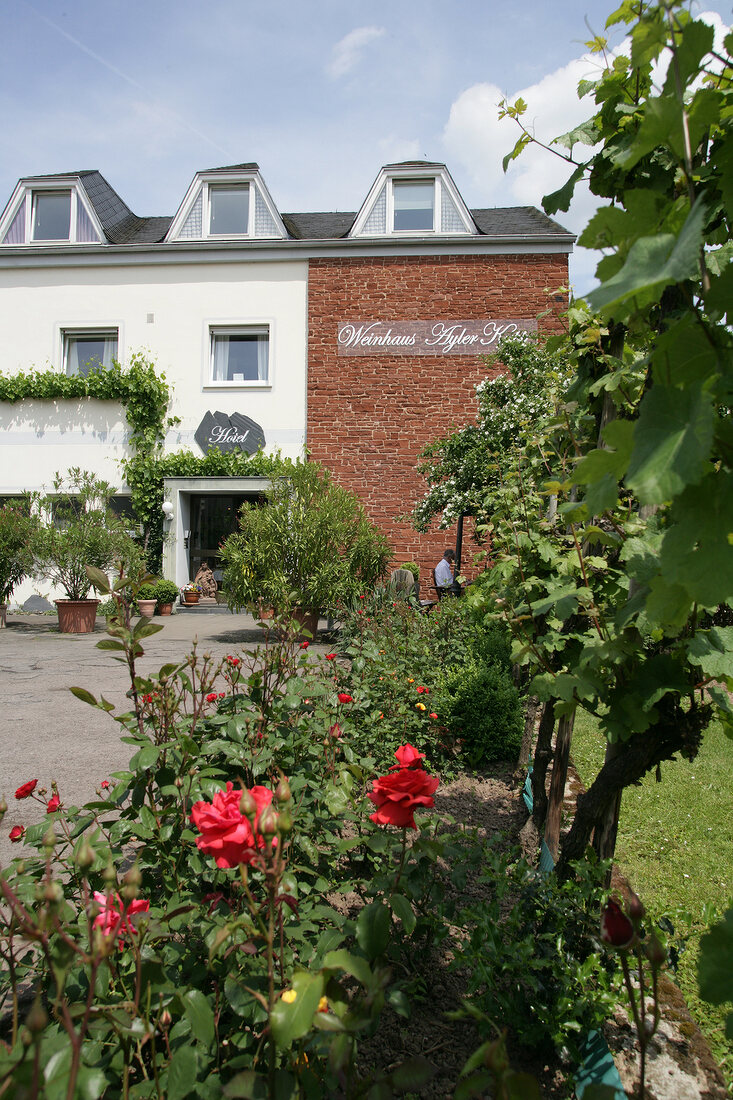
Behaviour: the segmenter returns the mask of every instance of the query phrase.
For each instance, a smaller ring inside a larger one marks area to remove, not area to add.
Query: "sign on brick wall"
[[[436,356],[449,355],[478,355],[493,353],[502,338],[537,332],[537,321],[533,319],[512,319],[499,320],[433,321],[409,321],[403,322],[361,321],[340,323],[338,327],[338,355],[401,355],[405,356],[426,355]]]

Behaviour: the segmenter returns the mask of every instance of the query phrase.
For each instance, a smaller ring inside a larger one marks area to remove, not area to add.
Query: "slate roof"
[[[112,244],[154,244],[164,241],[173,217],[137,217],[102,175],[96,169],[27,178],[27,181],[78,178],[101,223],[108,242]],[[479,209],[470,211],[480,235],[490,238],[523,237],[562,237],[569,242],[575,238],[565,229],[534,206]],[[326,241],[346,238],[356,218],[356,212],[306,212],[280,215],[291,239],[306,241]],[[207,170],[205,174],[237,170],[259,170],[254,162]],[[389,168],[418,166],[437,167],[443,166],[420,161],[385,166]]]

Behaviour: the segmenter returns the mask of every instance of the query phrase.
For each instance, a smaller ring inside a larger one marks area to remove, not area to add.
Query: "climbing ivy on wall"
[[[130,427],[131,458],[121,460],[122,473],[130,490],[133,509],[143,529],[142,539],[148,566],[154,572],[159,572],[162,564],[164,477],[228,476],[272,476],[284,471],[291,464],[279,456],[212,451],[205,455],[198,455],[189,450],[166,454],[161,450],[166,430],[178,423],[178,418],[167,415],[172,393],[164,373],[157,373],[155,366],[142,352],[134,352],[125,367],[115,361],[109,368],[91,369],[87,375],[66,375],[54,370],[20,372],[11,376],[0,376],[0,401],[14,404],[24,400],[72,400],[82,398],[120,401]]]
[[[11,376],[0,376],[0,401],[14,404],[26,399],[43,400],[90,398],[101,400],[117,400],[122,404],[131,430],[130,442],[136,453],[151,453],[164,439],[166,428],[178,422],[176,418],[166,418],[171,395],[164,373],[158,374],[153,363],[140,352],[132,353],[128,366],[123,366],[116,361],[108,368],[91,369],[87,375],[67,375],[52,369],[40,371],[21,371]]]

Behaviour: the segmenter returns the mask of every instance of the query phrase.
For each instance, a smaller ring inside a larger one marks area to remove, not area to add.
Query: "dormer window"
[[[355,220],[349,235],[355,237],[402,236],[408,237],[472,235],[477,233],[477,228],[444,164],[421,162],[405,162],[386,166],[380,172]]]
[[[33,242],[50,241],[66,241],[70,240],[71,222],[71,190],[64,191],[41,191],[33,192],[32,207],[32,238]]]
[[[235,184],[208,185],[209,205],[209,235],[231,237],[249,234],[250,205],[249,200],[249,183]]]
[[[393,228],[395,232],[433,231],[435,227],[435,180],[393,180]]]
[[[252,164],[197,173],[169,229],[166,240],[170,242],[199,241],[212,240],[218,243],[251,239],[283,239],[287,237],[287,231],[256,165]]]
[[[17,186],[5,213],[0,219],[0,245],[90,244],[100,243],[103,238],[101,226],[86,198],[78,178],[66,177],[61,180],[54,178],[53,183],[40,183],[35,180],[21,180]]]

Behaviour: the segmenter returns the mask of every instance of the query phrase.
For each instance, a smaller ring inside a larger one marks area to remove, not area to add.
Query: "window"
[[[210,234],[220,236],[232,236],[249,234],[249,184],[229,184],[227,185],[209,185]]]
[[[410,231],[434,231],[435,184],[433,179],[428,180],[394,181],[393,186],[394,218],[393,227],[395,232]]]
[[[69,331],[63,331],[63,354],[64,370],[67,375],[87,375],[91,369],[99,368],[108,369],[117,356],[118,348],[118,333],[116,329]]]
[[[269,329],[264,326],[259,327],[217,327],[211,329],[211,370],[210,379],[212,383],[231,383],[235,384],[256,383],[266,383],[269,379]]]
[[[70,240],[71,224],[71,190],[67,191],[42,191],[33,193],[32,220],[32,241],[48,241],[59,240],[66,241]]]

